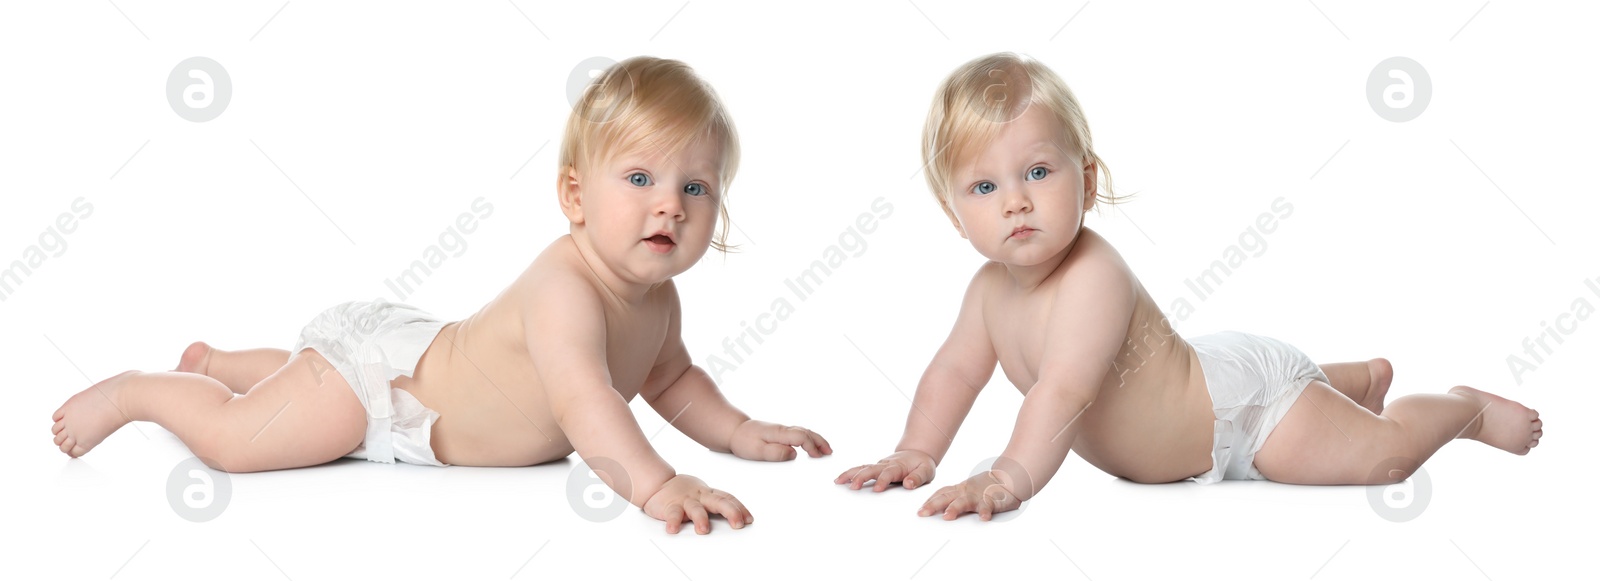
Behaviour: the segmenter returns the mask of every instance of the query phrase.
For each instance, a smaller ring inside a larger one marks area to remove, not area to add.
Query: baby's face
[[[968,163],[959,164],[952,176],[950,205],[958,231],[985,257],[1009,265],[1031,267],[1059,254],[1076,238],[1084,213],[1093,202],[1095,167],[1085,167],[1082,155],[1068,149],[1060,125],[1048,109],[1032,105],[1020,117],[1006,124],[997,137]]]
[[[721,192],[719,180],[722,156],[720,144],[711,139],[701,139],[668,156],[657,151],[626,152],[591,166],[580,178],[585,229],[590,243],[603,261],[619,276],[631,282],[654,284],[686,271],[704,255],[715,229]]]

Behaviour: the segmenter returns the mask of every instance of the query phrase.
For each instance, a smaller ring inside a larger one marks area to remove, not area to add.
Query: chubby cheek
[[[702,250],[708,247],[716,229],[717,213],[715,207],[691,209],[689,219],[681,226],[679,244],[686,249],[698,249]]]
[[[625,248],[638,241],[640,226],[630,218],[636,214],[629,211],[624,200],[610,199],[589,209],[587,222],[596,240],[597,244],[614,248]]]

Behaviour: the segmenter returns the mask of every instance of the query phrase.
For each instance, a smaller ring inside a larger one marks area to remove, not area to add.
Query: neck
[[[626,280],[613,271],[599,256],[590,243],[585,232],[575,227],[569,235],[577,249],[581,261],[608,294],[610,300],[630,306],[635,306],[642,303],[647,293],[655,288],[660,283],[643,283]]]

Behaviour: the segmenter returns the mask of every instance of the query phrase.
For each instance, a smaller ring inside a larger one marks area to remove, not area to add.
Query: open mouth
[[[675,243],[671,237],[665,234],[656,234],[643,240],[651,250],[660,253],[670,252],[675,247]]]

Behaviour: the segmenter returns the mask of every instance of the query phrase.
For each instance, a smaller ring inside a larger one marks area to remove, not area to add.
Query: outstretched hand
[[[730,451],[736,456],[743,459],[762,461],[788,461],[797,457],[796,447],[803,449],[812,459],[833,453],[831,446],[821,435],[801,427],[788,426],[755,420],[749,420],[737,427],[730,442]]]
[[[845,471],[834,480],[835,484],[849,484],[852,490],[860,490],[868,481],[876,481],[872,489],[876,493],[886,490],[891,484],[900,483],[907,489],[913,489],[932,480],[934,476],[936,464],[931,455],[915,450],[904,450],[895,453],[874,464],[858,466]]]
[[[968,512],[977,513],[982,521],[992,520],[994,514],[1014,510],[1020,507],[1022,500],[997,477],[998,472],[992,470],[979,473],[959,483],[942,488],[926,501],[918,512],[918,516],[929,516],[942,513],[944,520],[953,520]]]
[[[711,488],[698,478],[680,473],[672,478],[644,504],[643,509],[648,516],[665,522],[667,532],[676,534],[684,522],[692,522],[697,535],[710,533],[710,514],[721,514],[735,530],[753,522],[753,516],[738,500],[728,493]]]

